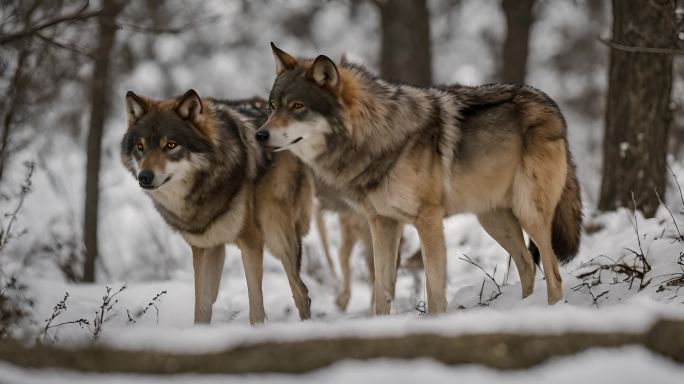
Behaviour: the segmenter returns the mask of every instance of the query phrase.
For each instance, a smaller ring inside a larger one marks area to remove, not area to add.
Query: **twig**
[[[681,185],[680,185],[676,176],[669,164],[666,164],[666,165],[672,176],[674,180],[677,185],[679,192],[681,201],[683,206],[684,206],[684,194],[682,191]]]
[[[668,206],[661,198],[658,192],[656,188],[658,187],[654,188],[654,191],[660,204],[664,206],[670,215],[675,227],[678,234],[678,241],[684,240],[684,238],[681,233],[679,229],[678,225],[672,212]]]
[[[509,260],[508,258],[507,268],[503,284],[505,286],[507,285],[510,272],[510,268],[512,259],[512,257],[509,253]]]
[[[684,55],[684,50],[665,48],[648,47],[638,46],[631,46],[615,42],[614,41],[599,37],[598,40],[602,43],[612,48],[632,53],[644,53],[655,54],[678,55]]]
[[[502,294],[502,292],[499,285],[496,281],[492,275],[491,275],[479,265],[466,255],[465,254],[458,259],[465,261],[474,266],[480,269],[494,284],[496,288],[497,292],[493,293],[489,300],[483,304],[482,299],[482,292],[484,285],[484,280],[483,285],[481,289],[480,296],[480,304],[485,305],[497,298]],[[496,272],[496,267],[494,272]]]
[[[6,217],[11,217],[6,230],[0,229],[0,252],[4,249],[11,237],[11,229],[17,218],[18,214],[22,207],[26,196],[31,190],[32,183],[31,179],[35,168],[35,163],[31,162],[24,163],[27,168],[27,173],[21,187],[18,203],[13,212],[5,214]]]
[[[112,304],[112,300],[126,288],[124,284],[117,292],[110,296],[111,291],[111,287],[106,287],[106,292],[102,299],[102,303],[99,310],[95,312],[95,317],[93,323],[93,327],[94,327],[92,331],[94,340],[98,338],[102,331],[105,320],[105,316],[113,307],[119,300],[115,300]]]
[[[94,55],[83,48],[75,45],[68,45],[48,37],[40,33],[36,33],[36,36],[43,41],[47,43],[55,46],[62,49],[78,54],[82,55],[90,59],[95,59],[95,55]]]
[[[0,37],[0,45],[4,45],[14,41],[22,39],[33,35],[47,28],[52,27],[65,22],[82,21],[96,16],[100,14],[101,10],[86,12],[89,6],[89,1],[86,1],[82,6],[72,13],[50,20],[31,28],[27,28],[26,30],[12,34],[10,34]]]
[[[221,18],[221,15],[212,15],[203,18],[191,21],[176,27],[168,27],[164,28],[156,27],[139,26],[139,25],[116,22],[115,25],[122,30],[129,30],[142,33],[153,34],[180,34],[185,32],[201,22],[202,23],[211,23]]]
[[[154,297],[148,304],[139,314],[137,317],[138,319],[145,315],[148,311],[150,308],[154,308],[156,312],[156,320],[158,324],[159,322],[159,310],[157,305],[161,300],[161,296],[167,293],[167,291],[163,290]],[[130,316],[129,314],[129,318],[130,320]]]
[[[603,292],[597,296],[594,295],[591,289],[591,286],[586,282],[584,282],[572,288],[573,291],[578,291],[584,287],[586,287],[588,292],[591,297],[593,302],[597,309],[600,309],[598,303],[598,299],[603,296],[607,294],[609,291],[607,290]]]

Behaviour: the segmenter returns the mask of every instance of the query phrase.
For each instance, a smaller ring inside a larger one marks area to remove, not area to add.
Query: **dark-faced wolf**
[[[552,305],[563,298],[563,288],[557,262],[568,262],[577,254],[580,240],[582,213],[581,196],[566,138],[566,123],[557,105],[545,94],[529,86],[494,84],[473,87],[457,85],[423,88],[386,82],[357,65],[342,62],[339,66],[323,54],[314,60],[298,60],[273,45],[277,76],[270,94],[271,116],[256,134],[257,140],[274,151],[289,150],[309,165],[317,177],[341,193],[347,202],[367,215],[371,228],[375,265],[375,314],[389,314],[394,291],[396,256],[403,222],[414,224],[420,236],[425,267],[428,308],[432,314],[446,311],[446,253],[443,223],[444,216],[465,212],[476,214],[485,230],[512,256],[520,275],[523,297],[530,295],[534,287],[535,259],[540,257],[546,279],[548,302]],[[531,237],[530,250],[524,245],[523,230]]]
[[[265,119],[265,113],[261,112],[258,101],[228,102],[202,98],[191,89],[181,97],[162,101],[141,97],[129,91],[126,97],[128,128],[121,143],[121,158],[125,167],[132,173],[167,223],[182,236],[192,249],[195,281],[195,323],[210,323],[223,268],[226,243],[235,243],[240,248],[247,282],[249,299],[249,319],[251,323],[263,322],[265,318],[262,293],[263,255],[264,245],[282,261],[301,319],[310,318],[310,301],[307,289],[300,277],[301,253],[301,238],[307,233],[311,216],[313,185],[310,173],[301,161],[289,153],[275,154],[267,153],[254,140],[255,130]]]

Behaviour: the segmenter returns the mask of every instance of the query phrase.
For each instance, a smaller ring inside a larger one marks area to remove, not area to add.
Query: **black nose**
[[[153,180],[154,180],[154,172],[149,170],[142,170],[138,175],[138,180],[140,185],[143,186],[147,186],[151,185]]]
[[[269,131],[265,129],[261,129],[256,132],[255,136],[257,140],[257,141],[264,142],[268,140],[269,138]]]

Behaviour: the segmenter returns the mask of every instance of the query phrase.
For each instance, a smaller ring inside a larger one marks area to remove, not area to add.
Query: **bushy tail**
[[[570,157],[568,157],[568,172],[565,186],[555,212],[552,224],[552,246],[558,260],[561,264],[565,264],[571,261],[575,257],[578,252],[580,243],[582,222],[583,216],[580,186],[576,177],[576,172],[574,163]],[[530,239],[529,249],[534,259],[535,264],[539,265],[540,259],[540,254],[536,245]]]

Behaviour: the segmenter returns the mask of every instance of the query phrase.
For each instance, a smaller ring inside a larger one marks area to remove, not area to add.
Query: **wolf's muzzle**
[[[262,128],[262,129],[257,130],[256,134],[255,132],[255,137],[257,141],[261,142],[265,142],[269,140],[270,134],[268,130]]]
[[[147,170],[142,170],[138,175],[138,179],[140,186],[144,188],[151,187],[155,176],[153,171]]]

